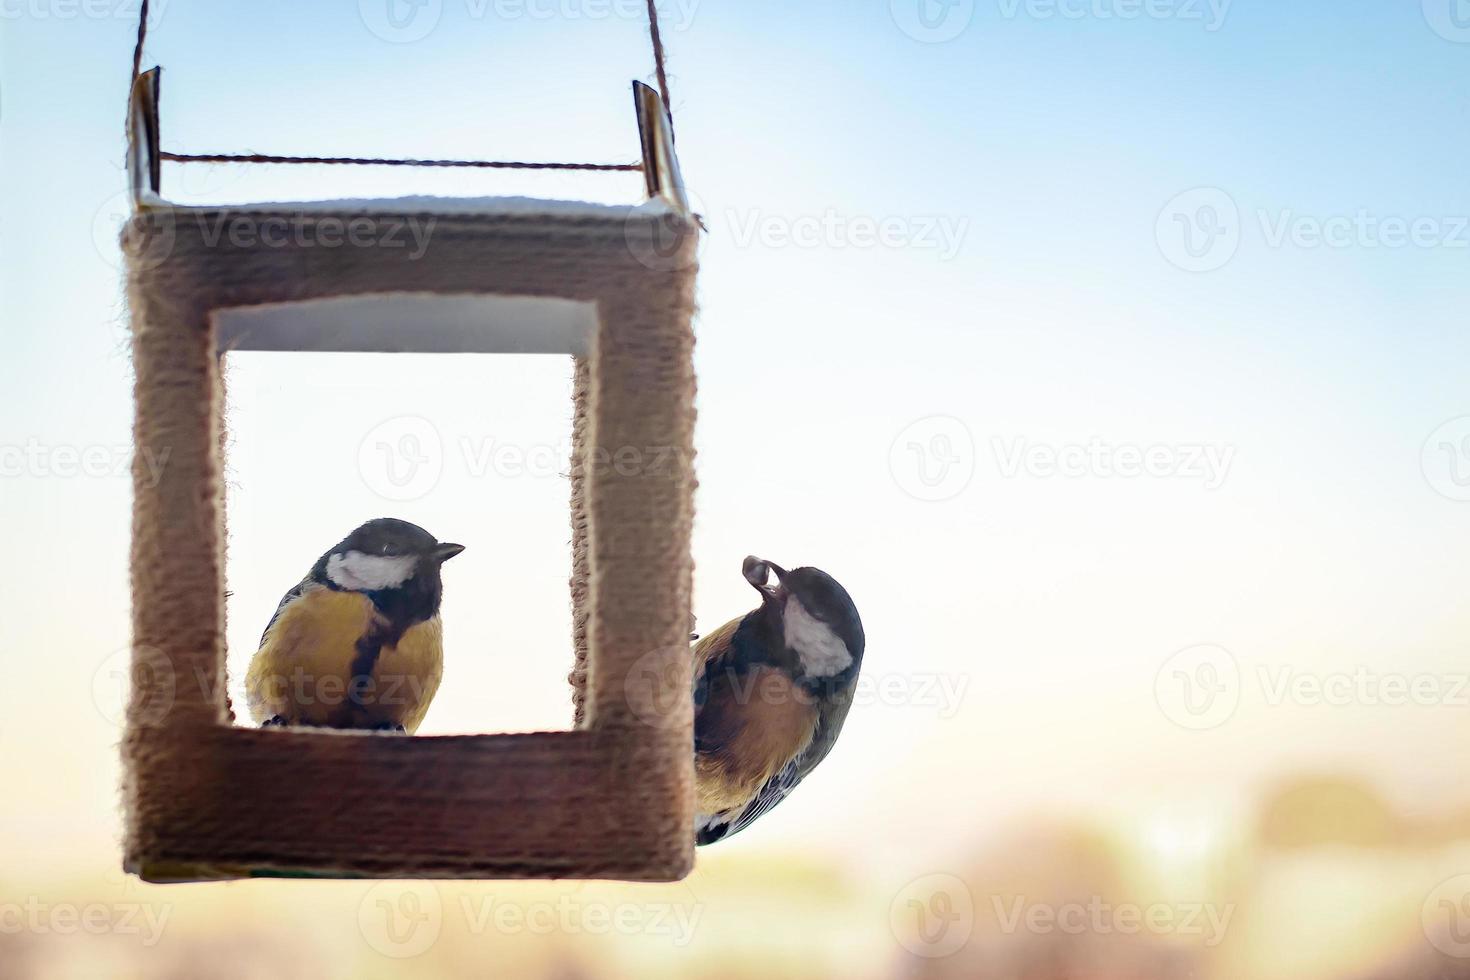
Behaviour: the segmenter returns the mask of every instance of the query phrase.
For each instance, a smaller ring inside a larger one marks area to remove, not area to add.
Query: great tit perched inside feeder
[[[743,561],[743,575],[760,596],[760,606],[705,637],[694,649],[695,760],[697,805],[696,842],[704,846],[738,832],[784,799],[831,751],[848,711],[865,646],[863,625],[852,599],[842,585],[822,570],[805,566],[788,571],[769,561],[750,556]]]
[[[440,542],[419,526],[393,518],[380,518],[363,524],[321,556],[304,579],[284,596],[264,633],[246,677],[246,695],[252,718],[263,726],[300,725],[413,733],[423,720],[442,678],[441,564],[464,550],[463,545]]]

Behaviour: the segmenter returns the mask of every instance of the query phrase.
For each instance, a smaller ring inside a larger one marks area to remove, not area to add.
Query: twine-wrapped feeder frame
[[[698,228],[683,191],[664,103],[651,88],[634,82],[648,203],[636,207],[430,200],[182,207],[160,196],[159,69],[139,74],[132,91],[129,164],[134,210],[124,234],[136,395],[135,458],[167,461],[157,475],[135,464],[132,550],[133,674],[124,744],[125,868],[152,882],[268,876],[679,879],[692,867],[694,806],[689,652],[694,392],[692,321]],[[574,730],[558,732],[434,737],[234,727],[226,690],[222,357],[228,350],[557,350],[575,357],[575,402],[571,478]],[[406,214],[433,224],[421,253],[381,243]],[[288,221],[298,234],[245,241],[220,231],[239,219],[258,229]],[[414,320],[366,328],[358,318],[375,307],[411,313]],[[324,247],[322,233],[352,224],[370,244]],[[528,330],[515,321],[534,302],[553,311]],[[311,329],[290,327],[294,311]]]

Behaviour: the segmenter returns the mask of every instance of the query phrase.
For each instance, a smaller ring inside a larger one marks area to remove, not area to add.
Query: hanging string
[[[643,163],[575,163],[465,160],[428,160],[418,159],[296,156],[257,154],[183,154],[160,150],[158,159],[181,163],[246,163],[355,165],[461,168],[584,171],[643,171]],[[656,0],[647,0],[650,32],[659,94],[670,121],[670,135],[672,139],[672,113],[670,92],[665,64],[666,54],[659,27]],[[148,26],[149,0],[141,0],[138,26],[132,64],[132,83],[136,84],[141,72]]]
[[[656,79],[663,104],[670,123],[670,138],[673,139],[673,114],[669,87],[665,64],[665,51],[660,31],[656,0],[647,0],[649,27],[656,72]]]
[[[642,163],[609,164],[501,161],[401,159],[387,158],[285,156],[258,154],[181,154],[161,150],[158,155],[161,160],[176,162],[283,164],[310,164],[383,166],[492,168],[538,170],[597,171],[642,171]]]
[[[141,67],[147,28],[149,9],[149,0],[141,0],[139,22],[133,55],[132,70],[132,83],[135,84],[141,72]]]

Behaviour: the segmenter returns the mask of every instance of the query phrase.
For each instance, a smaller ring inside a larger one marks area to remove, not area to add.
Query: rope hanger
[[[375,158],[292,156],[261,154],[182,154],[160,149],[157,155],[160,160],[181,163],[319,164],[536,170],[641,172],[645,169],[643,163],[583,163]],[[672,128],[672,109],[665,63],[665,51],[660,32],[656,0],[647,0],[649,29],[659,94]],[[140,75],[148,26],[149,0],[142,0],[132,66],[132,83],[136,84]]]

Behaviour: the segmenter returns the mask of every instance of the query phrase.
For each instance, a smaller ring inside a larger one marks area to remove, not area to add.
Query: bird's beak
[[[769,579],[770,564],[752,554],[744,559],[742,567],[742,574],[751,585],[760,591],[765,588]]]
[[[742,570],[745,578],[762,595],[763,599],[769,601],[778,598],[784,589],[778,584],[769,584],[770,573],[774,571],[778,580],[786,574],[785,570],[772,562],[753,556],[747,556],[744,561]]]
[[[437,545],[432,554],[434,558],[437,562],[442,563],[454,557],[464,551],[465,546],[455,543],[442,543]]]

